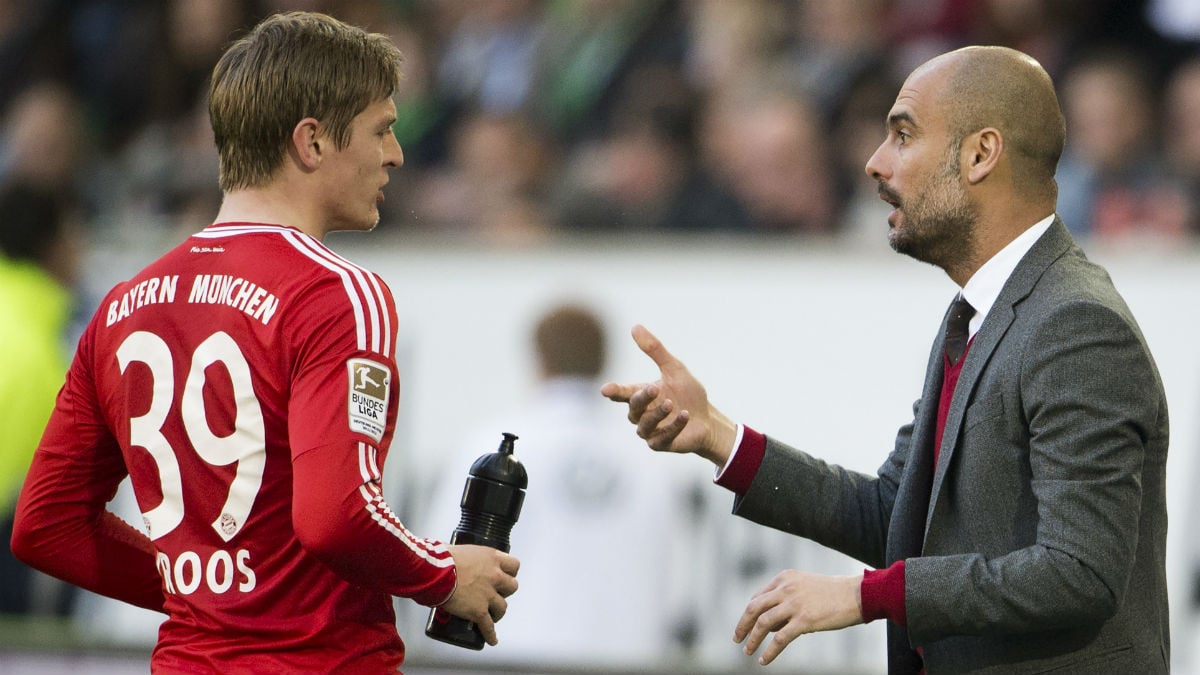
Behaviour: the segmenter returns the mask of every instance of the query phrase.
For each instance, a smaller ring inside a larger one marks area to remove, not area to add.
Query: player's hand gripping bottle
[[[470,468],[460,502],[461,518],[450,540],[450,544],[472,544],[489,546],[507,553],[510,548],[509,535],[520,514],[528,481],[525,468],[513,455],[516,434],[504,433],[498,451],[480,456]],[[430,612],[425,631],[428,636],[444,642],[480,651],[486,642],[475,623],[452,615],[440,608],[433,608]]]

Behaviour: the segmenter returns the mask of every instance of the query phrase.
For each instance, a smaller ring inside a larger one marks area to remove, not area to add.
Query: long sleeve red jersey
[[[391,292],[379,277],[347,261],[313,238],[289,227],[223,222],[196,234],[108,294],[85,332],[20,497],[13,549],[30,564],[90,590],[167,614],[150,664],[154,673],[395,673],[405,649],[396,631],[391,594],[432,606],[447,599],[456,584],[454,563],[443,543],[413,536],[384,502],[380,476],[396,420],[398,384],[394,355],[397,318]],[[104,509],[127,472],[146,528],[129,527]]]

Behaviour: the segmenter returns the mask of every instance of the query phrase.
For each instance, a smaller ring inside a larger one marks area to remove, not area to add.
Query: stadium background
[[[211,218],[220,197],[203,106],[203,80],[225,41],[271,10],[315,8],[393,36],[407,56],[398,127],[407,165],[393,174],[381,226],[372,235],[334,235],[330,245],[384,276],[395,292],[401,319],[402,419],[387,472],[398,513],[420,508],[423,487],[456,441],[465,416],[501,407],[531,387],[528,324],[545,305],[562,298],[586,299],[607,318],[614,348],[611,377],[641,380],[653,372],[626,336],[632,323],[645,323],[688,363],[730,415],[849,466],[873,472],[917,393],[929,339],[954,288],[940,271],[897,257],[886,247],[884,211],[862,169],[902,76],[925,57],[965,43],[1007,44],[1035,54],[1057,78],[1069,125],[1060,209],[1091,256],[1107,265],[1136,312],[1159,361],[1173,414],[1169,485],[1169,567],[1176,671],[1197,672],[1194,585],[1198,560],[1195,485],[1200,383],[1195,297],[1200,297],[1200,78],[1190,77],[1200,50],[1200,11],[1187,1],[933,0],[454,0],[270,1],[6,0],[0,8],[0,178],[31,176],[75,197],[85,251],[79,313],[90,313],[99,294]],[[691,643],[670,649],[644,672],[750,672],[758,668],[729,642],[732,625],[750,594],[783,567],[854,572],[856,564],[817,547],[731,519],[726,498],[715,488],[696,562],[712,581],[695,589],[705,601]],[[90,598],[73,619],[6,619],[0,632],[0,668],[5,672],[142,672],[154,629],[152,618]],[[797,640],[775,669],[828,673],[883,672],[882,628],[874,625]],[[424,614],[398,604],[412,674],[493,670],[463,657],[435,655],[417,628]],[[845,378],[841,366],[852,360],[860,377]]]

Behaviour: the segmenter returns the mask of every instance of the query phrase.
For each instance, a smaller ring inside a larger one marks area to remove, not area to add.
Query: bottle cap
[[[527,471],[518,459],[513,455],[514,449],[514,441],[518,438],[515,434],[504,432],[503,438],[497,451],[479,457],[473,464],[470,470],[471,475],[477,477],[515,486],[521,489],[526,489],[528,482]]]

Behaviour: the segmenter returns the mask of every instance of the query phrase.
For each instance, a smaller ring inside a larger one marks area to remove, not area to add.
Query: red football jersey
[[[225,222],[199,232],[108,294],[84,334],[21,498],[22,516],[54,533],[42,554],[57,575],[120,599],[153,608],[158,593],[167,614],[151,662],[155,673],[393,673],[404,658],[390,596],[405,596],[430,606],[444,601],[454,589],[455,568],[444,544],[410,534],[382,498],[381,472],[396,420],[398,389],[395,361],[396,309],[389,289],[378,276],[345,260],[315,239],[290,227]],[[102,508],[128,471],[150,541],[117,523]],[[83,518],[93,518],[93,530],[80,529]]]

